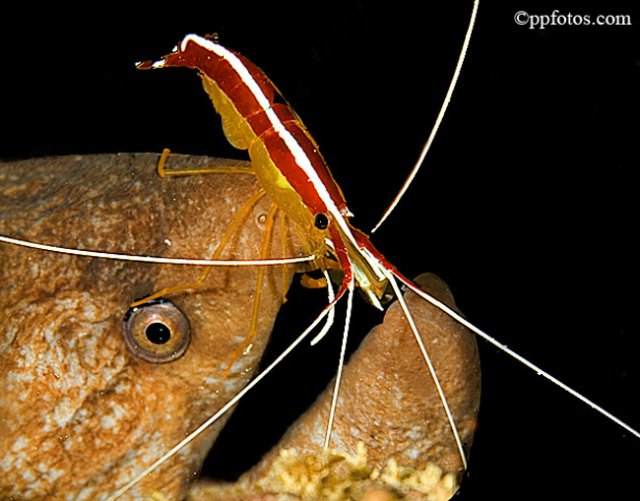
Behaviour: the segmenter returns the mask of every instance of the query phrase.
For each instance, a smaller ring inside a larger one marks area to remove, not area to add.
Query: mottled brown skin
[[[253,376],[282,300],[282,279],[279,271],[265,283],[257,335],[250,353],[240,358],[227,379],[221,377],[233,352],[247,334],[257,269],[214,269],[203,288],[174,296],[172,300],[190,318],[192,341],[185,355],[175,362],[156,365],[138,359],[126,349],[121,332],[122,319],[131,302],[164,287],[189,283],[199,276],[202,268],[128,263],[63,255],[0,244],[0,469],[0,498],[25,499],[75,497],[88,500],[107,495],[177,442],[230,399]],[[181,257],[208,258],[234,213],[257,188],[253,175],[208,175],[161,179],[155,172],[157,154],[52,157],[5,164],[0,167],[0,233],[45,243],[118,252]],[[220,422],[132,490],[129,497],[138,499],[157,491],[170,498],[184,497],[209,447],[224,423]],[[227,258],[257,258],[265,228],[260,219],[271,205],[266,198],[251,212]],[[213,162],[207,158],[182,159],[182,163],[205,165]],[[272,257],[282,252],[277,230]],[[172,167],[180,166],[180,158],[172,158]]]
[[[402,466],[423,467],[427,461],[434,462],[446,471],[455,472],[463,468],[448,422],[443,417],[443,409],[434,384],[399,305],[396,301],[387,311],[383,324],[376,327],[362,343],[361,349],[354,354],[345,370],[331,445],[355,454],[358,442],[366,443],[369,462],[380,464],[394,457]],[[439,379],[443,385],[463,442],[470,445],[476,425],[480,385],[480,370],[477,348],[473,335],[458,323],[414,294],[406,293],[407,302],[425,342]],[[322,447],[331,398],[330,391],[324,393],[290,431],[278,448],[298,447],[309,451]],[[453,298],[445,284],[435,275],[425,274],[420,277],[419,286],[454,307]],[[273,461],[273,451],[251,475],[257,475]]]
[[[247,334],[256,276],[256,269],[215,269],[203,288],[171,298],[188,316],[194,336],[184,357],[172,363],[156,365],[139,360],[126,349],[121,334],[121,322],[130,302],[162,287],[188,283],[199,275],[200,268],[126,263],[60,255],[0,244],[0,391],[0,498],[94,499],[104,497],[178,441],[231,398],[254,374],[283,295],[281,272],[268,273],[260,313],[259,333],[250,352],[239,359],[228,379],[221,376],[233,352]],[[210,175],[164,179],[154,173],[157,156],[124,154],[32,160],[0,166],[0,233],[42,242],[119,252],[182,257],[208,257],[240,206],[258,188],[250,175]],[[439,399],[397,303],[390,307],[384,322],[369,335],[346,367],[331,448],[356,456],[359,442],[364,443],[371,468],[384,469],[392,459],[402,466],[419,470],[434,462],[446,473],[459,474],[460,462]],[[470,445],[475,427],[479,395],[479,366],[474,338],[459,325],[412,294],[406,295],[436,366],[465,443]],[[284,449],[320,458],[330,396],[326,391],[271,452],[233,486],[199,486],[191,499],[302,499],[266,481]],[[209,447],[224,424],[224,419],[132,490],[126,498],[180,499],[186,495]],[[264,198],[246,221],[231,254],[236,258],[256,258],[265,232],[261,220],[271,203]],[[362,500],[424,499],[424,495],[377,480],[356,478],[350,495]],[[421,285],[450,304],[454,304],[446,286],[431,276]],[[210,166],[212,159],[189,157],[171,160]],[[282,253],[277,226],[271,256]],[[288,255],[301,251],[289,243]]]
[[[358,441],[365,444],[370,468],[383,470],[390,460],[395,460],[399,466],[420,470],[433,462],[442,470],[443,478],[449,473],[457,479],[451,491],[441,482],[428,499],[438,500],[449,499],[457,489],[462,464],[435,388],[399,305],[396,301],[388,310],[383,323],[373,329],[350,360],[345,370],[330,447],[357,456]],[[459,430],[460,436],[468,452],[476,428],[480,394],[480,365],[475,337],[465,328],[412,292],[406,292],[405,297],[431,357]],[[290,494],[291,490],[282,490],[278,482],[260,480],[273,474],[272,469],[283,450],[296,450],[301,454],[318,455],[322,447],[330,405],[332,384],[327,389],[307,412],[293,425],[275,448],[233,486],[197,486],[191,497],[194,501],[229,500],[313,499],[313,497],[297,496],[277,497],[280,493]],[[363,480],[352,475],[353,485],[348,486],[344,499],[360,499],[364,501],[404,499],[427,499],[424,493],[413,492],[410,485],[391,486],[382,480]],[[423,274],[416,281],[422,288],[455,309],[453,297],[446,284],[433,274]],[[336,475],[340,483],[350,476]]]

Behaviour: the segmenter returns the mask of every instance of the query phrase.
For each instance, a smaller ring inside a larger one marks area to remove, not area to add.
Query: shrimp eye
[[[123,335],[127,348],[138,358],[155,364],[171,362],[179,358],[185,353],[190,341],[190,326],[187,318],[182,311],[170,301],[159,299],[161,300],[150,301],[140,306],[130,308],[123,318]]]
[[[328,217],[323,213],[317,213],[315,217],[315,221],[314,223],[316,227],[317,228],[322,230],[327,228],[327,227],[329,223]]]

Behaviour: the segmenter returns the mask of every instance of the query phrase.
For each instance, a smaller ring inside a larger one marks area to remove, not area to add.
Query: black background
[[[576,7],[566,3],[482,4],[461,82],[424,169],[401,206],[372,240],[408,276],[431,270],[448,281],[460,306],[472,321],[631,424],[640,428],[637,305],[638,262],[637,220],[640,114],[640,15],[630,7],[610,4]],[[91,11],[55,9],[26,11],[2,17],[2,155],[3,159],[57,154],[172,150],[180,152],[244,158],[226,143],[217,119],[194,74],[187,71],[137,72],[133,66],[135,60],[154,59],[167,52],[187,33],[219,33],[222,43],[250,58],[270,76],[309,127],[344,191],[360,228],[369,230],[402,183],[434,121],[453,70],[471,9],[469,3],[438,2],[425,5],[394,2],[375,7],[365,2],[350,1],[341,3],[236,5],[208,2],[207,7],[183,5],[173,9],[148,8],[141,14],[115,4],[92,4]],[[493,348],[481,343],[483,390],[480,425],[460,499],[572,499],[634,495],[640,442]],[[302,350],[240,407],[208,464],[209,475],[231,478],[253,463],[335,371],[339,333],[320,348]],[[634,26],[590,27],[558,26],[536,31],[514,24],[514,13],[550,14],[555,8],[563,14],[630,14]],[[294,288],[274,338],[273,353],[295,336],[323,302],[323,293]],[[380,316],[364,304],[358,304],[354,329],[361,336]]]

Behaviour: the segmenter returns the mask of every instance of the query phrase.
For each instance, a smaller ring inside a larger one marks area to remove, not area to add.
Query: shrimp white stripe
[[[272,108],[270,103],[260,87],[241,60],[229,50],[218,44],[194,34],[188,34],[180,44],[181,51],[185,51],[187,44],[191,41],[212,52],[227,61],[242,81],[248,88],[265,113],[274,130],[283,141],[294,158],[297,164],[303,171],[313,185],[321,199],[331,214],[335,218],[343,232],[352,243],[357,246],[356,241],[344,217],[340,211],[313,167],[306,153],[289,131],[285,127]],[[163,62],[159,61],[153,65],[154,68],[163,66]]]

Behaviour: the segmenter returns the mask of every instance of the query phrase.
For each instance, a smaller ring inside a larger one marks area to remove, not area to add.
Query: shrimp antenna
[[[458,81],[465,58],[470,42],[471,37],[475,24],[479,4],[479,0],[474,0],[473,9],[454,73],[450,83],[442,105],[433,127],[413,168],[399,191],[378,222],[371,231],[372,235],[381,226],[395,209],[406,192],[409,188],[421,167],[427,154],[431,147],[449,105],[454,90]]]
[[[347,304],[343,334],[340,353],[337,373],[335,379],[329,415],[323,448],[326,453],[329,450],[330,440],[337,408],[340,387],[342,380],[347,343],[351,318],[353,301],[354,285],[353,277],[348,285]]]
[[[485,332],[470,322],[468,320],[448,306],[419,288],[400,274],[396,272],[392,272],[395,277],[411,290],[483,339],[525,366],[536,373],[590,407],[622,428],[636,437],[640,439],[640,432],[585,396],[561,381],[551,374]]]
[[[107,259],[113,260],[176,265],[219,266],[270,266],[292,264],[313,261],[317,257],[314,255],[310,255],[298,257],[250,260],[216,260],[181,258],[171,258],[155,256],[132,255],[119,253],[113,253],[98,251],[69,248],[38,243],[26,240],[0,235],[0,242],[24,247],[70,255]]]
[[[455,441],[458,453],[464,470],[467,470],[467,460],[463,445],[454,418],[435,368],[426,348],[412,314],[404,298],[399,286],[393,273],[385,268],[381,267],[381,270],[389,282],[392,287],[405,316],[406,320],[417,343],[421,354],[426,364],[437,392]],[[439,305],[432,302],[430,303],[441,309]],[[418,292],[412,287],[409,288],[415,292]],[[431,296],[423,292],[426,296]]]

